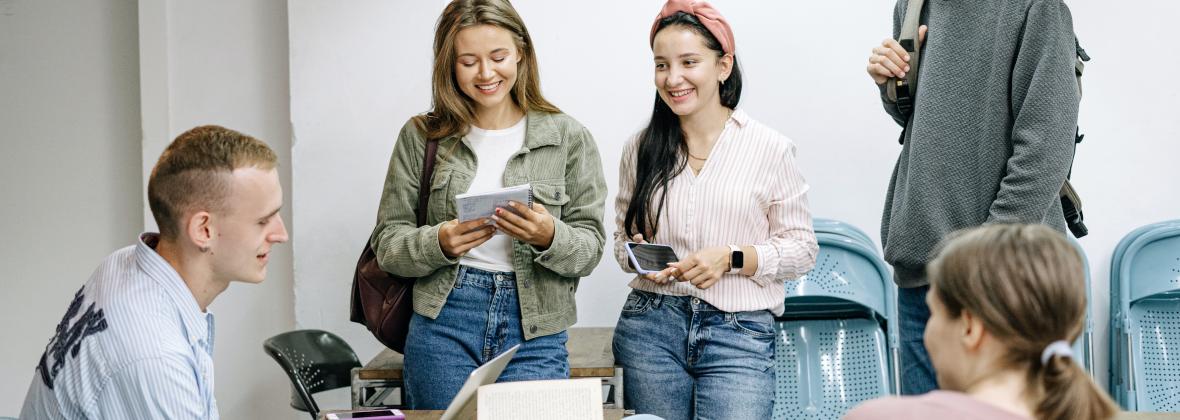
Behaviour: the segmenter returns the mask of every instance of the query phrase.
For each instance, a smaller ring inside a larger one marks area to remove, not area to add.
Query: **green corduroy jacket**
[[[514,238],[512,264],[516,275],[523,332],[526,340],[563,331],[577,321],[575,295],[579,278],[590,274],[600,260],[604,245],[603,214],[607,189],[597,148],[590,132],[570,116],[533,111],[528,113],[523,147],[509,160],[503,176],[504,186],[531,183],[534,200],[545,206],[555,219],[555,231],[551,246],[543,251]],[[418,278],[413,291],[414,310],[422,316],[437,318],[457,279],[458,259],[447,258],[438,241],[439,226],[456,218],[455,195],[467,192],[476,172],[477,158],[458,135],[440,141],[427,209],[427,225],[417,228],[415,214],[425,143],[424,134],[410,121],[402,128],[393,151],[378,212],[377,224],[371,240],[381,268],[395,275]]]

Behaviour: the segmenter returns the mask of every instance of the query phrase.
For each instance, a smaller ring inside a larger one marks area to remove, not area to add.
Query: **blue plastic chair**
[[[816,232],[820,248],[815,268],[802,278],[786,281],[785,314],[776,323],[775,365],[776,383],[773,419],[838,419],[860,402],[894,393],[898,388],[897,364],[896,291],[888,268],[875,251],[853,232],[846,235]]]
[[[1093,378],[1093,336],[1094,326],[1092,312],[1093,308],[1091,284],[1091,275],[1088,257],[1078,241],[1072,237],[1069,238],[1081,256],[1084,268],[1085,275],[1086,295],[1086,306],[1084,328],[1083,332],[1073,344],[1074,354],[1080,356],[1075,359]]]
[[[1149,225],[1134,231],[1120,242],[1112,259],[1111,276],[1111,375],[1110,388],[1112,396],[1125,409],[1135,411],[1180,412],[1180,220]]]
[[[876,245],[866,233],[862,230],[853,225],[835,219],[819,218],[813,218],[813,228],[816,233],[828,233],[846,236],[851,238],[856,239],[879,255]]]

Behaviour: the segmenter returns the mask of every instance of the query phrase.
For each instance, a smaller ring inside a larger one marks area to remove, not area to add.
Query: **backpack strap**
[[[900,114],[908,120],[913,108],[914,99],[917,89],[918,68],[920,64],[920,53],[922,46],[918,31],[922,9],[924,5],[925,0],[908,0],[907,8],[901,28],[898,43],[910,56],[910,70],[904,79],[890,78],[886,83],[886,96],[889,102],[895,104]]]

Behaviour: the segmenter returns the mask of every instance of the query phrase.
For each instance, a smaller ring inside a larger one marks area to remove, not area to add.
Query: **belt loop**
[[[457,271],[453,288],[458,289],[462,288],[463,277],[466,275],[467,270],[467,266],[459,265]]]

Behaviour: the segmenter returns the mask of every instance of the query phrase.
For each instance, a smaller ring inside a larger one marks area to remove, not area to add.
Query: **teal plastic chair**
[[[314,393],[351,386],[351,370],[362,366],[352,348],[341,338],[329,332],[320,330],[297,330],[279,334],[264,341],[264,351],[275,360],[289,377],[292,387],[291,407],[309,413],[314,420],[319,418],[320,409],[313,397]]]
[[[1091,276],[1088,257],[1078,241],[1072,237],[1069,238],[1081,256],[1085,274],[1086,300],[1086,308],[1083,332],[1073,344],[1073,351],[1077,356],[1075,360],[1093,377],[1093,337],[1094,325],[1092,313],[1093,309],[1092,297]]]
[[[1180,309],[1180,221],[1170,221],[1150,225],[1135,230],[1121,241],[1112,257],[1111,278],[1111,295],[1110,389],[1112,397],[1125,409],[1131,411],[1180,412]]]
[[[848,223],[833,219],[821,218],[813,218],[813,228],[816,233],[827,233],[840,235],[855,239],[874,251],[874,253],[879,255],[876,245],[864,231],[853,225]]]
[[[888,268],[875,251],[854,233],[842,234],[816,232],[820,248],[815,268],[802,278],[786,281],[785,313],[776,323],[775,363],[776,381],[773,419],[839,419],[850,409],[863,401],[895,393],[898,388],[897,364],[896,291]]]

